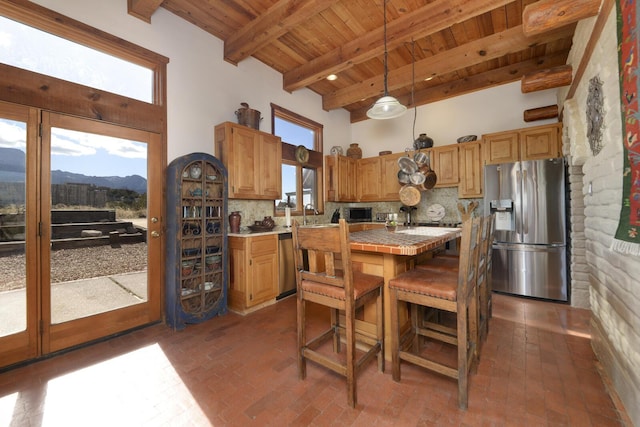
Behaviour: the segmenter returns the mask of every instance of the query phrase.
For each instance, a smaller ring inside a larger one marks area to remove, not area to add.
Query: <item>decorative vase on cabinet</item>
[[[351,143],[348,149],[347,150],[347,156],[357,160],[362,158],[362,149],[360,148],[358,143]]]
[[[187,323],[199,323],[215,316],[225,314],[227,310],[228,267],[227,218],[227,192],[228,178],[226,169],[220,160],[206,153],[192,153],[176,159],[170,163],[167,169],[167,252],[165,306],[167,322],[173,329],[183,329]]]

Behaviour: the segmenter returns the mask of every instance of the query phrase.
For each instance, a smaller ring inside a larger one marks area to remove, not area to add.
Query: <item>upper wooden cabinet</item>
[[[459,145],[460,181],[458,187],[458,192],[459,198],[478,198],[483,196],[483,174],[482,151],[482,146],[481,142],[467,142]]]
[[[257,199],[276,200],[281,198],[281,179],[282,145],[279,137],[244,126],[228,122],[215,126],[215,141],[216,155],[220,158],[227,169],[229,182],[228,189],[229,198],[242,199]]]
[[[398,163],[398,159],[406,153],[397,153],[381,156],[380,155],[381,167],[381,172],[380,179],[381,183],[380,198],[385,201],[399,201],[399,191],[403,185],[398,180],[398,174],[399,168]]]
[[[521,160],[534,160],[561,157],[561,147],[559,135],[561,123],[555,124],[538,126],[516,130],[495,133],[483,135],[483,140],[485,148],[485,160],[486,164],[494,164],[515,162]]]
[[[345,156],[325,156],[325,163],[326,167],[325,176],[326,197],[328,201],[340,202],[359,201],[398,201],[401,185],[398,181],[397,174],[399,169],[397,161],[404,153],[393,154],[355,160]]]
[[[523,129],[520,132],[520,160],[536,160],[561,157],[561,151],[560,136],[561,126],[560,122],[556,124]]]
[[[326,200],[336,202],[357,201],[356,160],[352,158],[344,156],[325,156],[325,167],[326,165],[325,176]]]
[[[357,188],[357,196],[359,201],[378,201],[381,197],[381,161],[380,157],[371,157],[357,160],[357,176],[356,180]]]
[[[486,164],[508,163],[518,161],[519,157],[519,135],[517,131],[507,131],[509,132],[504,132],[489,134],[483,136],[483,141],[485,148],[485,158]]]
[[[437,178],[436,188],[441,187],[448,187],[457,186],[459,182],[459,168],[458,145],[456,144],[451,145],[436,147],[429,149],[431,166],[436,174]]]

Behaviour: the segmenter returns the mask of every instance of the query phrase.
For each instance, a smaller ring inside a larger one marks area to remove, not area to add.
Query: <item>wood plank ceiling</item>
[[[162,7],[199,27],[224,41],[224,60],[236,64],[250,55],[283,74],[283,90],[294,91],[305,87],[321,95],[325,110],[344,108],[351,113],[351,123],[366,119],[366,110],[384,93],[384,0],[129,0],[129,13],[149,21],[157,8]],[[523,31],[523,9],[534,0],[387,0],[388,93],[407,106],[421,105],[518,80],[527,74],[566,64],[576,23],[526,37]],[[334,73],[338,78],[332,82],[325,78]]]

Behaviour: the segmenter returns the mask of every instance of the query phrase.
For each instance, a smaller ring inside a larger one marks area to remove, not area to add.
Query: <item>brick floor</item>
[[[343,378],[309,362],[307,380],[298,381],[295,354],[295,298],[289,298],[245,317],[231,313],[176,333],[163,325],[156,325],[61,355],[0,373],[0,426],[245,426],[249,425],[294,426],[447,426],[625,426],[626,416],[618,412],[599,375],[597,361],[590,347],[589,324],[590,312],[557,304],[495,294],[489,335],[481,350],[481,359],[476,373],[471,376],[468,411],[457,409],[457,387],[454,381],[407,364],[402,364],[402,381],[398,383],[392,381],[389,362],[385,374],[377,372],[375,360],[365,368],[358,379],[358,406],[353,410],[346,404],[346,386]],[[324,312],[310,310],[316,314],[315,325],[325,318]]]

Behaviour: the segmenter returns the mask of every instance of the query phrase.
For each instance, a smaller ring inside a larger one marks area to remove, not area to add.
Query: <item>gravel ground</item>
[[[119,248],[113,248],[109,245],[70,249],[64,249],[52,251],[51,256],[52,283],[69,281],[113,274],[146,270],[146,258],[147,248],[146,243],[124,244]],[[23,255],[0,256],[0,292],[25,287],[25,256]]]

